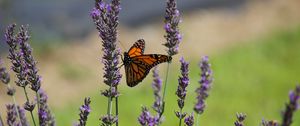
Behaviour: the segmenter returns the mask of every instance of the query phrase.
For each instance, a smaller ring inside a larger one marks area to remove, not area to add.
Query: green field
[[[241,44],[210,56],[212,66],[214,73],[214,81],[213,86],[207,101],[207,107],[203,115],[200,115],[199,121],[201,126],[233,126],[236,112],[242,112],[248,114],[245,122],[247,126],[258,126],[262,119],[274,119],[281,121],[280,113],[288,99],[288,94],[289,90],[294,89],[295,85],[300,82],[300,27],[287,31],[278,31],[273,33],[266,37]],[[137,88],[129,88],[123,85],[120,90],[121,94],[119,103],[120,114],[119,121],[121,126],[129,126],[138,125],[137,117],[140,115],[142,105],[150,107],[154,99],[152,94],[150,73],[148,81],[144,81],[142,85]],[[179,70],[179,66],[172,65],[173,70],[178,70],[171,72],[167,91],[165,120],[162,125],[165,126],[171,126],[178,125],[178,121],[175,116],[174,111],[178,109],[176,101],[175,92],[177,85],[177,79]],[[78,107],[83,103],[83,98],[74,103],[68,103],[66,108],[61,109],[53,108],[57,121],[57,126],[63,126],[70,125],[78,120]],[[92,111],[88,121],[88,126],[94,126],[99,125],[99,117],[106,113],[107,99],[99,95],[99,89],[95,89],[90,95],[92,99]],[[195,95],[194,91],[198,86],[199,74],[200,70],[197,66],[199,59],[194,59],[190,65],[191,69],[190,76],[190,85],[188,88],[188,94],[186,100],[186,105],[184,111],[191,113],[195,100]],[[300,110],[295,114],[293,126],[300,126]],[[161,72],[166,70],[161,69]]]

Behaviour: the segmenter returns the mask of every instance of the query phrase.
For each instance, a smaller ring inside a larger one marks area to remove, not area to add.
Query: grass
[[[279,31],[267,37],[232,48],[210,56],[215,78],[213,87],[207,100],[207,107],[203,115],[200,115],[199,121],[201,126],[227,126],[234,125],[235,117],[236,112],[242,112],[248,114],[245,122],[247,126],[259,125],[262,119],[273,119],[281,121],[280,113],[288,99],[288,94],[289,90],[294,89],[295,85],[300,82],[300,27],[287,31]],[[151,87],[151,72],[146,81],[136,88],[128,88],[123,83],[119,90],[122,94],[120,97],[120,124],[124,126],[138,125],[137,117],[140,115],[142,105],[151,106],[154,99]],[[179,74],[179,66],[172,65],[173,70],[170,75],[168,91],[167,90],[165,121],[162,126],[178,125],[178,121],[175,116],[174,111],[178,109],[176,101],[175,92],[177,85],[177,78]],[[58,125],[69,125],[78,120],[78,108],[83,102],[83,96],[78,102],[65,105],[66,107],[62,109],[53,108],[57,121]],[[106,112],[107,99],[99,95],[98,91],[104,89],[96,89],[91,93],[92,107],[92,111],[88,122],[88,126],[92,126],[99,125],[99,117]],[[194,90],[198,87],[199,73],[199,69],[197,65],[199,59],[195,59],[190,65],[191,69],[190,78],[191,76],[191,84],[188,88],[187,102],[184,111],[191,113],[195,101],[195,95]],[[300,111],[295,114],[293,126],[300,125]],[[161,72],[165,70],[161,69]]]

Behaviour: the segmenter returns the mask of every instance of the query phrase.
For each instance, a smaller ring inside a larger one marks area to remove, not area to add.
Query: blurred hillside
[[[295,83],[296,74],[298,74],[298,67],[292,68],[284,69],[285,62],[277,62],[277,57],[272,55],[272,51],[265,52],[259,48],[267,41],[277,42],[276,33],[282,31],[294,31],[300,24],[300,0],[265,0],[263,1],[253,0],[235,8],[217,8],[195,9],[193,11],[183,12],[183,21],[180,25],[180,29],[183,36],[183,41],[180,46],[180,53],[174,57],[174,67],[180,56],[184,56],[187,60],[192,61],[195,65],[201,55],[219,56],[224,62],[219,62],[218,72],[221,68],[229,71],[234,69],[240,62],[245,63],[250,63],[251,67],[243,66],[241,71],[248,69],[256,68],[254,72],[245,74],[246,77],[255,74],[259,71],[261,67],[253,67],[257,58],[262,62],[275,63],[265,69],[271,69],[270,73],[265,73],[261,72],[262,76],[257,80],[252,76],[249,78],[249,81],[243,89],[249,89],[248,94],[255,94],[256,84],[265,82],[262,77],[285,79],[290,77],[295,80],[287,80],[291,85]],[[101,54],[101,42],[90,18],[86,15],[83,20],[88,20],[89,29],[92,32],[87,32],[86,37],[68,40],[73,43],[43,46],[35,44],[33,53],[38,57],[40,72],[43,77],[43,87],[48,93],[51,106],[58,111],[62,110],[76,103],[77,108],[80,104],[78,99],[83,99],[83,97],[93,94],[98,94],[99,90],[102,90],[102,68],[100,60]],[[122,51],[126,51],[137,39],[142,38],[146,39],[146,48],[145,53],[160,53],[165,54],[165,48],[160,44],[165,43],[163,27],[163,15],[156,20],[156,21],[144,24],[137,27],[133,27],[126,25],[126,21],[121,22],[119,32],[119,40]],[[280,44],[270,49],[279,50],[278,54],[295,54],[292,56],[297,57],[298,51],[290,46],[289,41],[293,42],[294,47],[299,47],[297,44],[299,33],[296,29],[296,33],[291,35],[281,36],[280,42],[285,43],[282,49]],[[126,87],[123,77],[121,88],[124,94],[134,97],[134,95],[126,92],[144,93],[145,90],[150,95],[149,86],[151,78],[150,76],[145,79],[146,84],[140,85],[134,89]],[[215,88],[222,88],[220,93],[216,96],[222,97],[224,93],[238,101],[246,97],[238,97],[224,85],[222,86],[215,86]],[[265,89],[269,89],[272,91],[267,96],[271,99],[274,93],[284,86],[273,87],[272,83],[266,86],[262,85],[258,87],[261,96]],[[278,112],[279,105],[283,104],[286,92],[293,86],[289,86],[284,88],[283,94],[277,94],[281,99],[276,105]],[[1,95],[1,102],[0,110],[4,110],[4,103],[10,101],[10,99]],[[215,113],[221,111],[218,107],[221,103],[213,100]],[[284,77],[278,77],[275,67],[285,72]],[[262,107],[270,111],[275,108],[267,106],[275,103],[269,102]],[[231,67],[223,66],[223,63],[231,64],[231,59],[237,61]],[[236,110],[233,105],[238,102],[229,102],[230,110]],[[295,67],[297,65],[290,63],[293,58],[289,58],[287,65]],[[238,81],[224,81],[228,83],[234,82],[236,85],[242,83],[239,79]],[[263,53],[263,57],[255,56],[257,48],[259,53]],[[263,50],[273,46],[273,44],[265,44]],[[58,117],[63,118],[67,116],[59,112]],[[87,14],[93,4],[91,3],[90,7],[82,14]],[[17,93],[19,102],[24,97]],[[35,29],[35,24],[29,23],[31,29]],[[262,39],[270,36],[275,39],[268,40]],[[230,50],[238,47],[237,51],[230,53]],[[32,32],[33,39],[39,35]],[[221,77],[216,79],[220,81],[227,78]],[[270,57],[274,60],[268,60],[264,57]],[[259,103],[264,104],[263,99],[260,99]],[[244,49],[247,49],[248,54],[244,54]],[[78,113],[74,108],[74,116]],[[256,97],[251,97],[253,103]],[[233,118],[236,111],[231,113]],[[80,29],[72,29],[72,31],[82,30]],[[296,51],[296,53],[289,53],[289,51]],[[224,73],[220,72],[220,74],[228,75],[228,73]],[[260,119],[263,114],[258,113]],[[275,117],[270,114],[266,117]],[[223,119],[219,116],[216,116],[217,119]],[[256,46],[251,46],[251,44],[259,44]],[[247,58],[252,53],[250,60]],[[193,78],[195,83],[198,78]],[[209,117],[214,117],[212,112]],[[65,25],[55,24],[61,27]],[[127,10],[123,7],[122,12]],[[255,121],[259,120],[249,117]],[[283,59],[289,56],[284,55]],[[209,124],[214,125],[214,121]],[[2,93],[5,89],[1,88]],[[69,119],[66,123],[70,124]],[[142,100],[141,97],[136,99]],[[289,39],[291,37],[296,39]],[[235,56],[239,58],[232,58]],[[55,39],[54,42],[59,40]]]

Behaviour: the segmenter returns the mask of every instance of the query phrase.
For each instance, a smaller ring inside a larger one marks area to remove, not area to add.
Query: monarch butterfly
[[[125,69],[126,77],[126,81],[128,86],[133,87],[137,85],[140,82],[146,77],[150,70],[150,69],[159,64],[165,62],[170,62],[172,59],[172,57],[170,56],[158,54],[144,54],[145,42],[143,39],[141,39],[136,42],[133,45],[129,50],[128,52],[124,52],[124,57],[123,62]]]

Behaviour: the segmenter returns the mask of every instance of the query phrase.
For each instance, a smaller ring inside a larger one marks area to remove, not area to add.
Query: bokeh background
[[[195,90],[198,86],[199,75],[200,71],[198,65],[201,56],[209,55],[214,73],[214,81],[204,114],[199,117],[200,124],[204,126],[229,126],[234,124],[236,112],[242,112],[247,114],[246,125],[252,126],[260,124],[262,119],[273,119],[281,121],[281,113],[288,98],[288,93],[300,80],[300,0],[191,0],[177,2],[182,15],[182,21],[180,28],[183,38],[180,48],[179,54],[174,56],[171,68],[169,83],[167,91],[165,121],[162,126],[178,125],[174,111],[178,109],[175,94],[179,72],[179,58],[183,57],[190,62],[190,82],[184,111],[191,113],[195,100]],[[34,50],[34,54],[38,62],[38,67],[43,78],[42,87],[49,96],[49,103],[55,115],[58,126],[72,125],[78,120],[79,107],[83,102],[84,97],[90,96],[92,101],[92,111],[88,121],[89,126],[99,125],[99,117],[106,113],[107,99],[100,95],[100,91],[108,88],[102,83],[101,43],[89,14],[94,4],[93,0],[86,1],[78,0],[55,0],[49,1],[25,0],[0,0],[0,31],[1,39],[0,48],[1,58],[5,59],[5,66],[10,67],[7,58],[7,47],[4,41],[4,29],[10,23],[29,24],[31,36],[30,42]],[[122,4],[119,29],[119,47],[126,52],[136,40],[142,38],[146,40],[146,53],[159,53],[166,54],[165,48],[161,44],[165,42],[163,25],[165,1],[159,0],[124,0]],[[138,125],[137,119],[143,106],[151,107],[154,100],[151,84],[152,79],[151,74],[140,84],[134,88],[126,87],[123,68],[122,69],[123,76],[120,88],[120,124],[126,126]],[[5,95],[5,86],[0,84],[0,108],[1,116],[5,118],[5,103],[11,102],[10,98]],[[23,105],[24,99],[22,91],[17,89],[17,102]],[[295,116],[293,126],[300,126],[300,112],[298,111]],[[159,68],[161,77],[165,78],[166,64],[160,64]]]

